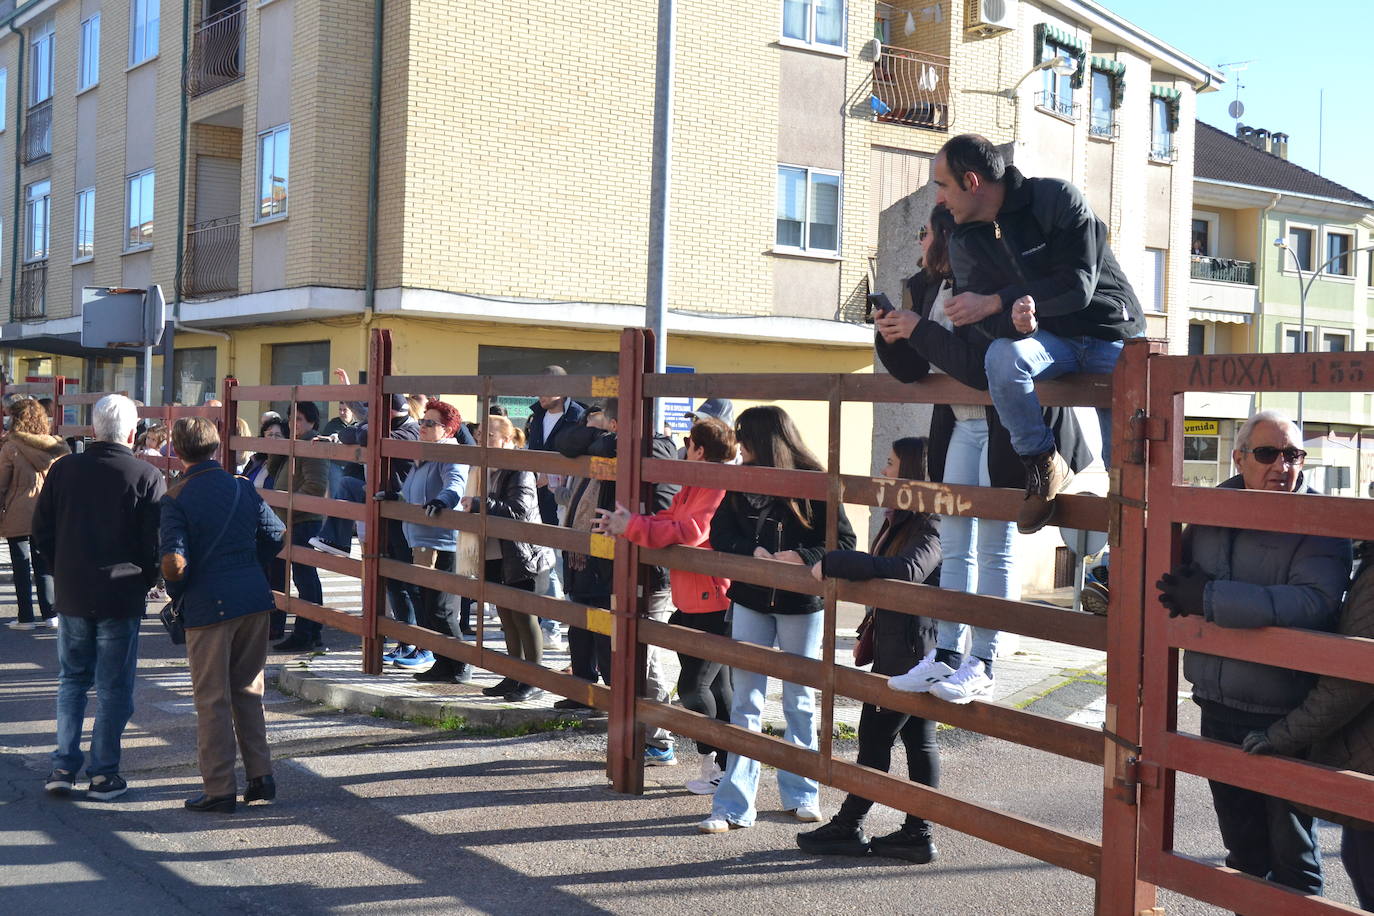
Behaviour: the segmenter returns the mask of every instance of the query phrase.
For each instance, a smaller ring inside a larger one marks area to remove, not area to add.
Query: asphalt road
[[[0,911],[13,914],[320,913],[664,914],[888,913],[1081,914],[1092,912],[1092,882],[945,828],[938,831],[941,859],[926,867],[889,860],[816,859],[799,853],[792,838],[802,828],[777,810],[776,784],[769,772],[760,790],[760,821],[752,828],[709,837],[693,832],[709,803],[680,788],[694,774],[695,755],[684,747],[682,766],[648,771],[653,784],[642,798],[611,793],[603,775],[604,734],[577,731],[515,738],[469,736],[321,709],[273,693],[268,707],[279,787],[279,803],[220,816],[188,814],[180,803],[200,789],[194,766],[194,724],[183,661],[148,620],[133,722],[126,736],[123,770],[132,791],[114,802],[48,799],[41,790],[53,734],[54,635],[0,630]],[[968,798],[1093,838],[1099,816],[1101,771],[999,741],[951,730],[943,732],[944,788]],[[1181,779],[1177,831],[1181,850],[1215,858],[1221,853],[1202,782]],[[1092,685],[1077,684],[1042,701],[1042,711],[1066,716],[1098,699]],[[1322,831],[1331,861],[1330,896],[1354,900],[1335,855],[1336,829]],[[1220,912],[1165,893],[1161,900],[1170,916]],[[870,833],[895,829],[901,816],[878,807],[869,820]],[[839,795],[825,789],[824,807],[833,812]]]

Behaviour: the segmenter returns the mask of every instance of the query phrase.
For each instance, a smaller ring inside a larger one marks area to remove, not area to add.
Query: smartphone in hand
[[[868,320],[871,322],[889,312],[895,309],[886,294],[882,293],[871,293],[866,296],[869,312]]]

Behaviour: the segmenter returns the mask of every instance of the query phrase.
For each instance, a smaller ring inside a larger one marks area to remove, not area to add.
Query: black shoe
[[[249,779],[245,788],[243,799],[245,805],[254,801],[273,801],[277,793],[273,775],[269,774],[264,776]]]
[[[185,801],[184,806],[189,810],[200,812],[223,813],[233,813],[236,809],[236,799],[234,795],[220,796],[209,796],[205,793]]]
[[[515,690],[505,694],[504,699],[510,702],[526,702],[544,694],[543,690],[532,685],[519,684]]]
[[[870,842],[870,849],[874,855],[903,859],[916,864],[927,864],[937,857],[938,851],[928,831],[909,832],[905,827],[887,835],[873,838]]]
[[[494,685],[481,690],[482,694],[490,697],[503,696],[521,686],[518,682],[511,678],[506,677]]]
[[[414,673],[413,677],[416,681],[430,683],[446,683],[455,684],[460,682],[454,673],[452,668],[442,668],[437,664],[423,672]]]
[[[594,708],[572,698],[567,698],[558,701],[553,704],[553,708],[561,710],[586,710]]]
[[[301,652],[309,650],[312,646],[312,640],[294,634],[280,642],[273,645],[274,651],[287,652]]]
[[[459,627],[461,636],[475,636],[477,632],[476,629],[469,625],[463,625]]]
[[[870,852],[869,840],[859,825],[836,818],[817,829],[796,834],[796,842],[802,851],[815,855],[834,855],[867,856]]]
[[[278,641],[285,638],[285,630],[274,630],[269,630],[268,637],[269,641]]]

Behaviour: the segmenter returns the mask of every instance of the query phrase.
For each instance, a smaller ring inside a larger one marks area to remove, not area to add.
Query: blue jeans
[[[53,603],[54,581],[41,555],[32,549],[29,536],[7,538],[17,604],[17,620],[21,622],[34,622],[34,586],[37,586],[38,607],[43,618],[48,620],[54,616]]]
[[[556,558],[555,565],[549,569],[536,575],[535,584],[535,593],[542,596],[550,597],[561,600],[564,596],[562,584],[564,559],[562,551],[556,551]],[[540,618],[539,622],[542,632],[551,636],[558,633],[558,621],[548,618]]]
[[[119,772],[121,735],[133,711],[132,696],[136,669],[140,617],[98,620],[64,615],[58,634],[59,681],[56,706],[57,747],[52,754],[52,767],[78,775],[83,763],[81,739],[89,689],[94,685],[99,700],[92,730],[88,776],[113,775]]]
[[[335,463],[330,462],[330,497],[337,499],[344,500],[361,504],[366,502],[366,490],[364,482],[356,477],[344,476],[341,471],[335,472]],[[320,532],[322,538],[332,544],[347,549],[351,547],[355,532],[355,523],[352,519],[329,517],[324,520]]]
[[[985,366],[992,398],[1001,420],[1009,432],[1013,448],[1019,455],[1027,457],[1043,454],[1056,448],[1056,444],[1051,431],[1044,421],[1043,411],[1034,387],[1035,381],[1052,379],[1070,373],[1111,374],[1124,347],[1123,341],[1108,341],[1086,336],[1061,337],[1041,329],[1030,337],[1014,339],[1000,338],[992,342],[985,357]],[[1110,410],[1097,410],[1102,433],[1102,457],[1104,466],[1109,463],[1110,445]]]
[[[941,518],[940,537],[942,556],[940,588],[1003,598],[1017,598],[1013,572],[1013,522],[947,515]],[[961,419],[956,422],[945,459],[943,480],[945,484],[990,486],[988,466],[988,425],[986,419]],[[940,619],[937,623],[937,648],[961,652],[963,637],[971,628],[966,624]],[[970,653],[989,662],[995,658],[999,631],[973,626]]]
[[[1209,781],[1223,844],[1227,850],[1226,865],[1244,873],[1269,880],[1305,893],[1320,896],[1323,888],[1320,850],[1312,817],[1299,812],[1286,800],[1219,782]],[[1239,745],[1255,725],[1234,723],[1210,714],[1203,709],[1200,732],[1203,737]]]
[[[732,609],[732,637],[738,641],[780,649],[785,652],[812,658],[820,658],[823,613],[783,614],[761,613],[735,603]],[[742,826],[752,826],[756,815],[755,801],[760,769],[758,761],[732,753],[713,801],[712,815]],[[815,720],[815,693],[812,687],[782,682],[782,703],[786,726],[785,741],[814,751],[818,746]],[[735,667],[731,674],[734,694],[731,715],[731,724],[759,732],[768,679],[765,675]],[[777,776],[782,808],[818,807],[819,790],[817,781],[779,770]]]

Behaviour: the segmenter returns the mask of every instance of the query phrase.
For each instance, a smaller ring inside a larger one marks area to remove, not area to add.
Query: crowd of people
[[[361,465],[307,457],[252,454],[235,477],[214,460],[221,444],[214,422],[194,417],[138,432],[134,403],[112,394],[93,407],[94,441],[72,455],[38,402],[12,402],[0,462],[0,531],[9,543],[21,631],[60,620],[57,743],[47,791],[65,795],[84,765],[93,799],[113,799],[128,788],[119,774],[120,735],[131,713],[138,630],[148,589],[164,581],[184,625],[197,717],[202,794],[185,801],[188,810],[228,812],[240,802],[234,759],[243,759],[245,804],[275,797],[262,705],[266,648],[300,652],[322,647],[321,625],[299,614],[289,636],[271,591],[286,589],[284,510],[268,508],[259,491],[401,502],[424,512],[386,521],[386,556],[425,569],[478,577],[508,588],[610,609],[613,561],[512,538],[477,539],[450,527],[451,513],[472,512],[626,539],[650,549],[681,545],[805,566],[817,580],[886,578],[1002,598],[1018,598],[1015,537],[1054,523],[1058,495],[1096,457],[1108,462],[1110,417],[1100,410],[1102,445],[1095,457],[1071,410],[1041,407],[1034,382],[1072,372],[1111,372],[1126,340],[1144,333],[1143,313],[1107,242],[1106,229],[1071,184],[1021,175],[984,137],[950,139],[933,163],[936,206],[919,234],[922,268],[904,284],[902,306],[875,315],[876,355],[895,378],[910,383],[940,372],[991,394],[991,406],[938,405],[927,436],[893,440],[882,474],[889,478],[1024,489],[1016,522],[889,509],[866,551],[839,506],[830,532],[826,502],[696,486],[656,485],[642,514],[618,501],[614,482],[493,467],[482,481],[474,465],[439,458],[391,459],[388,479],[369,481]],[[1181,562],[1158,582],[1161,608],[1229,627],[1283,626],[1374,636],[1374,593],[1359,575],[1351,586],[1352,544],[1339,538],[1193,526],[1185,532]],[[1188,651],[1184,662],[1206,738],[1374,773],[1374,687]],[[686,571],[652,568],[643,595],[644,616],[807,658],[821,658],[824,614],[819,596]],[[440,397],[391,395],[385,435],[398,440],[616,457],[620,403],[541,395],[522,426],[498,407],[474,425]],[[871,607],[855,654],[892,688],[963,704],[993,695],[999,632]],[[1323,889],[1314,813],[1286,801],[1213,780],[1212,795],[1229,866],[1314,895]],[[682,449],[660,434],[647,445],[652,457],[780,469],[823,470],[787,411],[715,398],[695,409]],[[662,649],[647,648],[646,694],[755,732],[761,729],[767,676],[681,653],[674,685]],[[1246,421],[1232,457],[1239,472],[1222,487],[1291,493],[1304,490],[1302,431],[1277,411],[1263,411]],[[873,802],[851,793],[827,822],[796,837],[810,854],[885,855],[925,864],[938,855],[929,822],[910,814],[897,832],[869,839],[862,826]],[[858,763],[886,772],[900,737],[912,781],[939,786],[935,722],[866,702],[858,727]],[[702,833],[750,827],[757,815],[760,762],[699,741],[700,771],[685,787],[712,800]],[[403,622],[459,637],[472,634],[470,600],[389,577],[386,613]],[[367,444],[368,405],[348,402],[323,427],[317,405],[299,401],[289,416],[262,415],[260,437]],[[537,667],[562,639],[555,621],[497,606],[509,657]],[[359,524],[298,508],[290,516],[290,544],[349,556]],[[1363,907],[1374,905],[1374,825],[1344,818],[1343,854]],[[587,682],[611,681],[611,638],[574,626],[565,637],[573,675]],[[423,682],[468,683],[468,664],[399,643],[384,658]],[[786,742],[816,749],[815,690],[782,683]],[[777,779],[781,808],[805,824],[825,821],[817,781],[781,770]],[[673,734],[654,728],[645,735],[645,764],[677,764]],[[295,561],[289,571],[301,601],[324,603],[317,568]],[[481,692],[518,702],[538,697],[540,688],[509,676]],[[87,694],[94,685],[100,698],[88,760],[79,747]],[[168,451],[184,466],[172,485],[142,455]]]

